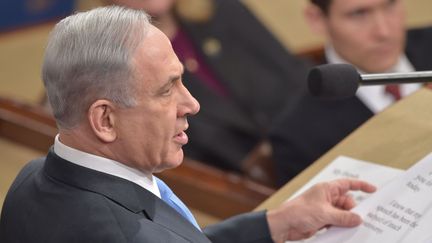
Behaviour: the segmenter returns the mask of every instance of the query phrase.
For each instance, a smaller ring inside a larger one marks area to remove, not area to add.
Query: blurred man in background
[[[360,73],[406,72],[432,70],[432,32],[432,28],[406,30],[405,23],[405,10],[403,0],[311,0],[305,10],[305,16],[312,29],[325,38],[325,54],[322,60],[316,64],[331,63],[349,63],[355,66]],[[290,107],[279,117],[271,135],[271,139],[280,183],[284,183],[297,174],[324,153],[340,141],[364,122],[396,101],[420,88],[421,84],[406,84],[402,85],[372,86],[360,87],[355,97],[342,100],[325,100],[316,98],[306,94],[301,100],[297,108],[292,112]]]

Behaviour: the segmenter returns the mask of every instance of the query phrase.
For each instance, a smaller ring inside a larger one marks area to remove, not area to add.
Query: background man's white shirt
[[[394,103],[394,98],[389,94],[385,92],[385,85],[375,85],[373,86],[360,86],[357,91],[356,95],[372,112],[377,113]],[[414,72],[415,69],[408,59],[404,53],[399,59],[395,66],[390,69],[386,71],[387,73],[406,72]],[[338,55],[332,46],[328,45],[325,49],[325,53],[328,63],[349,63]],[[421,88],[421,84],[414,83],[416,84],[404,84],[400,85],[401,96],[404,97],[412,93]],[[366,73],[358,69],[359,72],[363,74]]]

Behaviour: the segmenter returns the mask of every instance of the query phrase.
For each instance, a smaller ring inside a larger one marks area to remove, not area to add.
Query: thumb
[[[335,208],[331,208],[329,211],[329,217],[330,215],[329,223],[332,225],[342,227],[352,227],[360,225],[362,222],[362,220],[360,216],[356,214],[349,211],[347,211]]]

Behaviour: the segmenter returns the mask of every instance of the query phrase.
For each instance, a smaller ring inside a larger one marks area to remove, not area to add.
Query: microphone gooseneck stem
[[[362,74],[359,83],[361,86],[372,85],[380,85],[392,83],[415,83],[432,82],[432,71],[421,71],[423,72],[403,73],[393,73],[371,74]],[[391,82],[388,81],[391,80]]]

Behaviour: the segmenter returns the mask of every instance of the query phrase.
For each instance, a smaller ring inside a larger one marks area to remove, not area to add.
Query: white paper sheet
[[[309,181],[301,188],[290,197],[290,199],[300,194],[312,186],[318,183],[342,178],[350,178],[368,181],[369,183],[373,184],[379,188],[387,183],[403,172],[403,170],[360,160],[355,159],[344,156],[339,156],[319,173]],[[358,203],[366,198],[371,194],[360,192],[352,192],[354,198]]]
[[[354,228],[345,228],[333,227],[323,234],[318,235],[311,243],[332,243],[336,242],[353,243],[363,242],[370,243],[432,243],[432,153],[419,162],[414,165],[410,169],[393,180],[360,204],[352,210],[362,216],[364,223],[358,227]]]
[[[403,170],[368,162],[355,159],[344,156],[340,156],[332,162],[295,193],[290,198],[290,199],[300,194],[315,184],[321,182],[342,178],[350,178],[364,180],[369,182],[380,188],[381,188],[390,181],[403,172]],[[351,192],[351,193],[357,204],[371,195],[363,192]],[[286,241],[289,242],[311,242],[312,238],[301,241]],[[318,234],[321,234],[325,231],[322,231]]]

